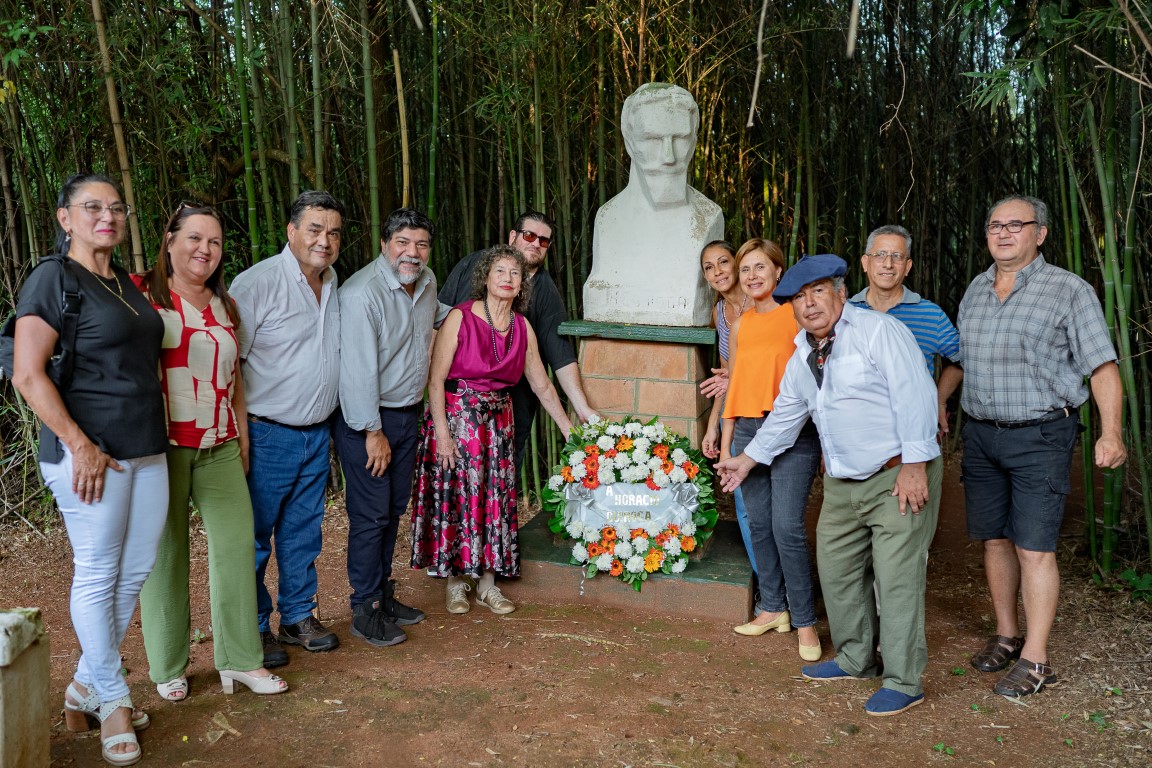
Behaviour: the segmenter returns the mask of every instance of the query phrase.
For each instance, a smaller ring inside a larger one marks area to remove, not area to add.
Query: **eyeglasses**
[[[896,265],[900,265],[911,257],[906,254],[898,252],[880,251],[871,253],[865,254],[868,257],[877,262],[883,262],[889,259]]]
[[[82,207],[92,218],[97,218],[102,215],[105,210],[109,211],[114,219],[125,219],[132,211],[131,207],[122,203],[115,203],[106,206],[102,203],[97,201],[88,201],[80,204],[72,204],[65,206],[69,208],[74,207]]]
[[[993,235],[999,234],[1003,230],[1013,234],[1021,232],[1024,226],[1030,225],[1039,223],[1035,220],[1025,221],[1013,220],[1004,223],[998,222],[991,222],[985,228],[987,233]]]
[[[529,230],[516,230],[526,242],[531,243],[535,242],[539,239],[539,247],[545,249],[549,247],[552,240],[552,238],[543,236]]]

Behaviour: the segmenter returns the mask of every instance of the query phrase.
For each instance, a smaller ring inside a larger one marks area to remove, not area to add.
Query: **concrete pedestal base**
[[[42,768],[50,765],[49,735],[50,711],[48,698],[50,679],[50,655],[48,638],[44,631],[39,609],[0,610],[0,768]]]

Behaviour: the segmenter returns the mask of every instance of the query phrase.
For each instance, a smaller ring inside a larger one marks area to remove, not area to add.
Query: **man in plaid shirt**
[[[1059,574],[1055,553],[1069,482],[1072,452],[1080,427],[1077,409],[1089,398],[1089,385],[1100,412],[1101,434],[1095,445],[1095,463],[1101,467],[1117,468],[1127,460],[1121,432],[1122,387],[1114,350],[1099,302],[1091,286],[1074,274],[1048,263],[1038,250],[1048,236],[1048,208],[1041,200],[1013,195],[994,204],[984,226],[993,265],[973,280],[960,305],[958,323],[965,374],[961,405],[970,417],[964,432],[963,478],[970,538],[984,541],[985,568],[997,621],[996,634],[971,661],[978,670],[992,672],[1011,667],[994,689],[997,694],[1019,697],[1035,693],[1058,682],[1048,658],[1047,642],[1058,602]],[[1021,593],[1028,629],[1026,638],[1020,633],[1016,594]]]

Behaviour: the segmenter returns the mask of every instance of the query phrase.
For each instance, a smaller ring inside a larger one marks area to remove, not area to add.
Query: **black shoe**
[[[263,666],[267,669],[284,666],[290,661],[287,653],[283,648],[277,638],[269,629],[260,633],[263,650]]]
[[[385,615],[395,624],[404,626],[417,624],[426,618],[425,614],[418,609],[406,605],[395,599],[396,581],[389,580],[384,583],[384,593],[381,603]]]
[[[407,640],[407,635],[382,610],[379,602],[363,602],[354,609],[351,627],[351,634],[364,640],[370,644],[380,647],[385,647],[399,644]]]
[[[322,624],[313,616],[309,615],[301,621],[290,625],[281,624],[279,630],[279,640],[283,643],[302,646],[306,650],[312,652],[333,650],[338,647],[339,641],[336,634],[324,628]]]

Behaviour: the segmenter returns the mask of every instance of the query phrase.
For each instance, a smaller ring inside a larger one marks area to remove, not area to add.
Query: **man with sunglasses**
[[[570,343],[558,334],[558,325],[568,318],[565,305],[558,289],[547,270],[542,268],[549,248],[554,240],[555,226],[544,213],[528,210],[519,217],[508,234],[508,244],[514,247],[523,255],[532,286],[532,300],[525,314],[536,335],[543,361],[551,368],[580,420],[585,422],[596,413],[588,403],[583,387],[576,356]],[[521,465],[539,402],[523,377],[511,392],[515,429],[516,466]],[[468,255],[455,266],[438,292],[439,301],[450,306],[469,300],[473,272],[483,253],[483,249]]]
[[[849,302],[855,306],[887,313],[903,322],[911,331],[924,355],[929,373],[935,375],[935,359],[938,354],[943,362],[953,363],[943,369],[937,386],[938,402],[938,422],[942,432],[949,432],[946,403],[963,379],[963,370],[960,366],[960,339],[956,329],[941,307],[910,290],[903,284],[912,267],[912,236],[908,230],[898,225],[883,225],[872,231],[867,238],[866,252],[861,258],[861,265],[868,281],[868,287],[850,298]]]
[[[1098,406],[1101,435],[1094,448],[1096,466],[1114,468],[1126,462],[1126,451],[1121,432],[1122,386],[1115,353],[1099,301],[1091,286],[1079,277],[1047,262],[1039,250],[1048,235],[1048,207],[1036,198],[1014,195],[992,205],[985,224],[986,242],[994,264],[972,281],[960,305],[958,320],[966,377],[960,404],[970,417],[964,431],[963,477],[970,538],[983,541],[985,570],[996,616],[996,633],[972,659],[973,667],[989,673],[1011,667],[993,688],[996,693],[1014,698],[1033,694],[1058,682],[1048,655],[1047,640],[1055,617],[1059,593],[1059,573],[1055,553],[1067,494],[1073,449],[1080,429],[1078,411],[1092,393]],[[1021,633],[1016,601],[1021,594],[1027,623],[1027,637]]]

